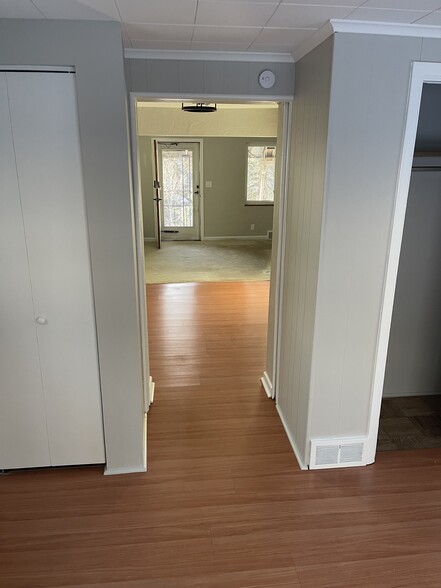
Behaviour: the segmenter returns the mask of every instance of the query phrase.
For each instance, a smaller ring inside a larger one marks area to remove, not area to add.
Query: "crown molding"
[[[399,36],[427,38],[441,38],[441,27],[436,26],[412,24],[349,20],[331,19],[322,27],[297,48],[293,52],[294,61],[297,62],[323,42],[329,37],[337,33],[344,33],[378,35]]]
[[[237,52],[197,51],[185,50],[181,51],[171,50],[151,50],[135,49],[125,48],[124,53],[125,57],[129,59],[182,60],[215,61],[232,61],[253,62],[276,63],[293,63],[294,59],[292,55],[287,53],[267,53]]]

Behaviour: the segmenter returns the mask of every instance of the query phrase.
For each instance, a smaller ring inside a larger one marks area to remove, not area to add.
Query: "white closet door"
[[[40,357],[50,452],[52,465],[96,463],[105,461],[101,402],[95,322],[79,141],[79,135],[74,74],[60,73],[14,73],[6,73],[9,96],[13,135],[30,269],[35,314]]]
[[[50,461],[36,333],[25,240],[11,129],[8,98],[5,73],[0,73],[0,386],[0,468],[4,469],[51,465]]]

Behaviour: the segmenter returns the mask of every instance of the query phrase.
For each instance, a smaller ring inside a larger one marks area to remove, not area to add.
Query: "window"
[[[264,145],[248,145],[247,174],[247,183],[246,204],[272,204],[274,200],[275,162],[276,146]]]

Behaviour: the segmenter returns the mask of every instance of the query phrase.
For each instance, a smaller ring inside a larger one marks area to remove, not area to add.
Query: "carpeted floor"
[[[261,281],[270,279],[271,241],[266,239],[224,239],[211,241],[173,241],[163,242],[161,249],[157,250],[155,242],[145,242],[145,280],[147,284],[165,283],[242,281]]]
[[[382,402],[377,450],[379,451],[405,449],[430,448],[441,447],[441,394],[431,396],[424,396],[384,398]]]

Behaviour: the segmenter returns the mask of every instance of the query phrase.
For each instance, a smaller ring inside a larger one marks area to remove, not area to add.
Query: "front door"
[[[162,240],[200,240],[200,190],[199,167],[199,143],[169,142],[158,142],[158,156],[162,203],[161,211],[162,221]]]

